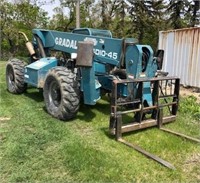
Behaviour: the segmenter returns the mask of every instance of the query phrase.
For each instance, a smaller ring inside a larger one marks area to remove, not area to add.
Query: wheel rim
[[[13,68],[9,66],[7,72],[7,76],[9,87],[13,87],[15,83],[15,78]]]
[[[53,101],[53,104],[57,107],[60,105],[61,101],[61,93],[59,83],[58,85],[57,81],[52,81],[54,82],[51,82],[49,89],[49,97],[51,104]]]

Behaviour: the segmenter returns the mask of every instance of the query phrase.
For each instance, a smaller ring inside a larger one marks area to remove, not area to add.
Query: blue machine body
[[[75,29],[71,32],[74,33],[86,35],[96,36],[107,37],[112,38],[112,33],[108,30],[103,30],[88,28],[77,28],[79,29]]]
[[[78,45],[77,47],[79,41],[89,41],[93,42],[94,46],[93,50],[94,54],[92,63],[92,67],[80,67],[81,73],[81,90],[83,94],[85,104],[94,105],[101,96],[100,90],[103,89],[111,91],[112,89],[112,82],[116,77],[110,70],[110,68],[122,68],[121,64],[123,63],[127,79],[144,78],[150,78],[154,77],[157,70],[157,65],[156,60],[153,59],[153,52],[151,47],[147,45],[139,45],[135,43],[135,39],[120,39],[112,38],[110,31],[102,31],[88,28],[78,30],[76,29],[71,33],[47,30],[33,29],[33,35],[39,37],[46,53],[48,54],[51,50],[59,51],[71,54],[73,53],[77,53]],[[25,81],[30,84],[39,88],[42,88],[48,70],[57,66],[58,60],[55,58],[43,58],[27,66],[25,70]],[[149,105],[152,105],[152,97],[151,95],[150,82],[144,83],[143,100],[146,100]],[[119,92],[124,96],[132,95],[129,93],[126,83],[119,86]],[[136,92],[138,86],[128,86]],[[146,58],[146,62],[142,63],[144,55]]]
[[[32,63],[25,67],[25,82],[29,84],[38,88],[43,88],[43,83],[44,85],[45,78],[47,74],[50,69],[57,66],[57,59],[54,57],[51,57],[47,58],[41,58],[41,59],[37,61]]]

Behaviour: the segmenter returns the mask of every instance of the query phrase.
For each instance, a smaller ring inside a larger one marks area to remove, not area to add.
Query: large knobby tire
[[[72,71],[64,67],[57,67],[50,70],[46,78],[43,92],[45,104],[48,112],[49,113],[56,118],[57,118],[61,120],[67,120],[71,119],[75,117],[79,109],[80,101],[80,94],[79,83],[77,80],[77,74]]]
[[[25,63],[20,60],[16,59],[12,59],[8,61],[6,68],[6,79],[7,87],[8,91],[15,94],[19,94],[23,93],[26,89],[27,88],[27,84],[25,82],[24,73]]]

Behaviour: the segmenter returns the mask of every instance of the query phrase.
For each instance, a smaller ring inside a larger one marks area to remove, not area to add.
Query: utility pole
[[[76,9],[76,28],[80,28],[80,0],[77,0]]]

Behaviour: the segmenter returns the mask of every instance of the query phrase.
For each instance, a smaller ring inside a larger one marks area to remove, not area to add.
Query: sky
[[[49,3],[45,5],[42,5],[41,8],[45,10],[47,13],[48,11],[49,16],[52,17],[54,13],[53,10],[54,8],[60,6],[60,4],[59,0],[54,0],[54,2],[53,3]]]

